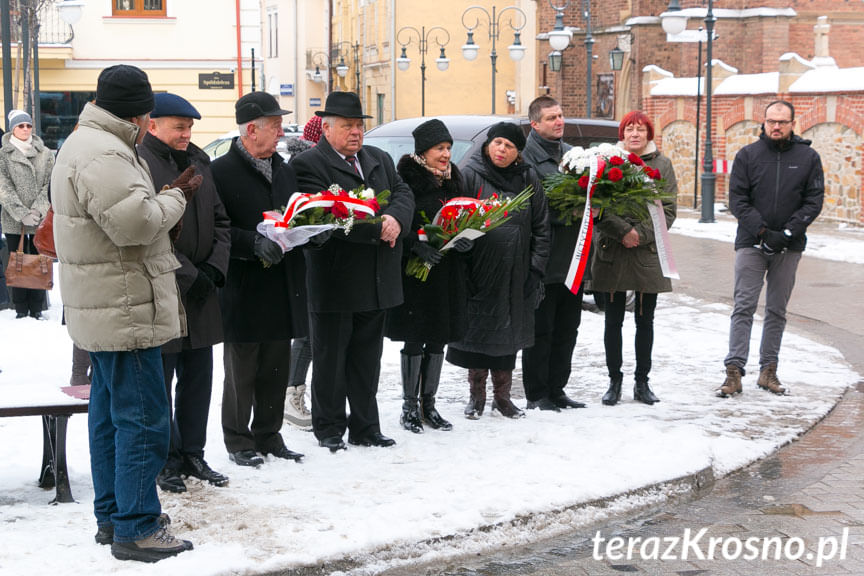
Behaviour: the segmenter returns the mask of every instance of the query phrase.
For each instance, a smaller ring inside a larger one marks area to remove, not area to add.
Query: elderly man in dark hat
[[[95,103],[88,103],[79,117],[79,128],[71,134],[58,154],[51,181],[54,212],[54,228],[67,329],[75,345],[90,352],[93,368],[88,419],[90,452],[97,525],[96,542],[111,545],[111,553],[118,559],[154,562],[193,548],[170,533],[167,516],[162,514],[155,479],[165,463],[169,446],[170,410],[165,392],[160,346],[184,334],[185,322],[173,272],[180,267],[169,236],[201,181],[188,170],[163,190],[155,188],[148,168],[135,151],[147,129],[154,102],[149,80],[142,70],[124,64],[104,69],[98,79]]]
[[[336,231],[325,243],[306,249],[313,361],[312,390],[312,424],[318,443],[334,452],[346,448],[342,439],[345,429],[349,429],[348,442],[355,445],[387,447],[396,443],[381,433],[376,397],[383,341],[385,310],[402,303],[401,238],[408,234],[414,210],[413,194],[397,173],[392,159],[380,149],[363,145],[364,127],[362,106],[358,96],[347,92],[333,92],[328,96],[324,110],[315,113],[322,118],[323,136],[316,147],[300,154],[293,161],[302,192],[316,193],[336,184],[349,191],[362,186],[380,192],[388,188],[391,193],[389,204],[383,207],[379,218],[367,223],[356,222],[350,232]],[[350,406],[350,416],[346,416],[346,398]]]
[[[174,243],[174,252],[182,266],[175,273],[187,320],[187,336],[167,342],[161,349],[167,396],[171,405],[173,382],[176,373],[177,380],[171,424],[171,441],[168,460],[156,481],[161,489],[173,492],[185,492],[186,488],[181,475],[193,476],[216,486],[226,486],[229,478],[212,470],[203,458],[212,387],[213,359],[212,346],[222,341],[223,334],[217,288],[224,286],[227,271],[230,245],[230,222],[215,187],[208,155],[190,141],[193,122],[201,117],[195,107],[182,97],[167,92],[154,95],[155,106],[151,114],[148,132],[137,148],[140,155],[148,163],[156,190],[171,182],[191,165],[204,180],[185,211],[179,236]]]
[[[224,333],[224,362],[225,376],[222,404],[223,438],[231,460],[239,465],[257,467],[264,463],[261,455],[298,461],[304,456],[287,449],[280,433],[289,374],[292,338],[305,336],[308,332],[305,289],[305,267],[302,251],[296,250],[284,253],[279,245],[255,231],[263,212],[284,207],[298,187],[294,171],[275,150],[283,134],[282,116],[291,112],[281,109],[274,97],[264,92],[253,92],[242,97],[235,103],[235,116],[240,135],[234,139],[228,152],[213,162],[212,171],[218,191],[231,222],[231,246],[228,273],[220,296]]]

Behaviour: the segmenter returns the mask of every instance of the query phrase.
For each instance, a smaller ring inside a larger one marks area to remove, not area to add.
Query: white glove
[[[23,217],[21,221],[23,225],[33,227],[38,226],[40,220],[40,216],[36,215],[32,211],[27,214]]]

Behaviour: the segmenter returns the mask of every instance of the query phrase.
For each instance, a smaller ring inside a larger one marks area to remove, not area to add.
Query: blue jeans
[[[93,369],[88,418],[91,469],[94,487],[94,511],[99,527],[113,524],[115,542],[129,542],[145,538],[159,529],[158,518],[161,512],[155,481],[167,458],[170,434],[170,412],[165,389],[160,347],[118,352],[90,352]]]

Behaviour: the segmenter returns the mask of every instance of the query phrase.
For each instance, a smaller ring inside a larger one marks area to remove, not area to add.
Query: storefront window
[[[57,151],[78,122],[78,118],[86,103],[95,99],[95,92],[40,92],[41,125],[42,138],[46,146]]]

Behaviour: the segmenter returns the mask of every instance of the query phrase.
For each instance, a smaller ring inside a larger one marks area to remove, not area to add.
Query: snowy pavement
[[[36,487],[42,442],[38,417],[0,418],[0,573],[22,575],[62,572],[69,574],[154,574],[154,570],[203,575],[253,574],[352,558],[353,573],[365,574],[413,560],[471,553],[572,530],[609,514],[610,510],[578,505],[710,469],[719,477],[769,453],[799,436],[827,413],[846,388],[860,378],[835,350],[786,331],[779,376],[792,393],[782,398],[757,390],[752,361],[742,396],[721,402],[712,393],[722,380],[730,308],[672,293],[660,296],[656,318],[652,386],[662,402],[652,407],[632,402],[632,376],[625,379],[624,402],[613,408],[599,404],[606,384],[601,315],[584,312],[568,394],[588,403],[588,408],[556,414],[529,410],[525,419],[512,421],[487,411],[480,421],[469,421],[460,416],[467,394],[464,370],[445,364],[438,407],[454,424],[454,431],[413,435],[398,426],[400,403],[399,344],[385,342],[379,398],[383,432],[398,442],[390,449],[352,447],[335,455],[318,447],[311,433],[283,428],[287,447],[307,454],[302,464],[269,459],[259,470],[241,468],[229,462],[221,440],[219,408],[221,397],[221,347],[217,347],[207,458],[213,468],[231,476],[230,486],[218,489],[190,478],[185,495],[160,493],[164,509],[171,515],[175,533],[194,542],[195,550],[152,566],[113,560],[108,547],[96,545],[85,416],[70,418],[68,441],[69,473],[76,504],[48,506],[53,493]],[[47,321],[15,320],[13,311],[0,311],[0,391],[18,384],[36,387],[65,385],[71,361],[71,344],[60,322],[59,293],[55,289]],[[612,512],[618,513],[667,496],[662,491],[619,498]],[[632,374],[632,348],[625,345],[625,374]],[[632,321],[627,320],[624,343],[633,342]],[[514,374],[514,393],[521,396],[521,372]],[[47,350],[55,356],[49,363],[44,360]]]

